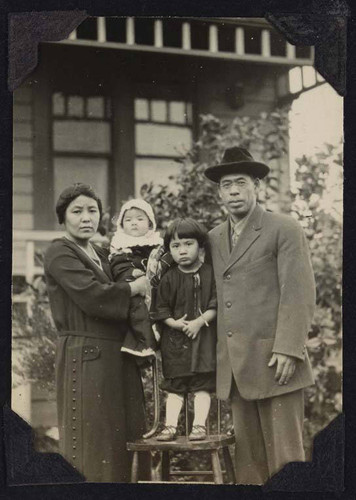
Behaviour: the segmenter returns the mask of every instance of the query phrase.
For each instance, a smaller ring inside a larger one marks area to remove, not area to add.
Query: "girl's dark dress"
[[[64,238],[53,241],[45,256],[45,273],[52,314],[59,335],[56,356],[57,403],[61,453],[90,481],[103,482],[130,482],[130,456],[126,449],[126,442],[141,437],[145,429],[144,397],[140,374],[134,358],[121,352],[122,343],[128,329],[127,321],[130,302],[130,286],[126,283],[114,283],[105,251],[95,246],[96,251],[102,262],[103,271],[74,243]]]
[[[160,321],[162,332],[161,345],[163,376],[167,379],[191,376],[196,374],[211,373],[215,372],[216,366],[216,324],[215,320],[208,326],[203,326],[194,340],[190,339],[186,334],[165,325],[162,321],[168,318],[178,319],[187,314],[187,320],[191,320],[200,316],[199,309],[203,312],[209,309],[216,309],[217,305],[214,277],[212,267],[204,263],[197,272],[187,273],[182,272],[177,266],[171,268],[163,277],[158,287],[157,294],[156,307],[152,314],[153,320]],[[163,386],[168,390],[170,388]]]

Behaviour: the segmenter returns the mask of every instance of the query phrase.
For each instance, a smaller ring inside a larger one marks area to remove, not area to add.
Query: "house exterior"
[[[54,203],[62,189],[73,182],[84,181],[92,185],[102,198],[104,207],[116,213],[123,201],[139,193],[141,185],[153,179],[160,183],[168,182],[168,177],[178,169],[176,159],[182,156],[199,134],[199,115],[210,113],[227,122],[238,116],[256,116],[294,98],[306,87],[317,85],[320,79],[312,68],[312,79],[302,81],[314,65],[312,47],[296,47],[291,45],[264,19],[250,18],[88,18],[65,41],[40,44],[38,67],[21,88],[14,92],[13,205],[13,271],[15,292],[41,272],[34,259],[36,249],[45,247],[60,229],[55,219]],[[286,161],[282,166],[280,183],[284,191],[288,189],[289,169]],[[288,78],[291,70],[300,74],[300,85],[292,89]]]

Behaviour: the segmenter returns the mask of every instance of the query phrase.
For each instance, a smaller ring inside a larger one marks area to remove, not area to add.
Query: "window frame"
[[[194,102],[192,98],[187,98],[184,94],[179,97],[177,94],[168,96],[166,95],[157,97],[157,93],[149,93],[145,96],[141,92],[139,96],[136,94],[133,101],[134,113],[134,128],[133,132],[135,140],[135,147],[134,166],[135,176],[134,181],[135,196],[138,195],[136,183],[136,160],[155,160],[159,161],[163,160],[172,161],[176,161],[183,158],[183,156],[177,155],[161,154],[145,154],[137,152],[136,135],[136,126],[140,124],[148,124],[186,129],[190,129],[191,135],[191,146],[194,142]],[[169,121],[171,120],[169,103],[176,102],[184,103],[185,122],[183,123]],[[164,101],[166,105],[166,121],[161,121],[153,120],[152,111],[152,101],[156,101],[154,100]],[[148,103],[148,119],[136,118],[135,113],[135,99],[145,99]]]

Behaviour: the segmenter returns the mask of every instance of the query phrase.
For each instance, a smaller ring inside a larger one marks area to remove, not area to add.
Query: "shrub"
[[[179,173],[170,178],[175,181],[177,189],[173,193],[168,186],[152,182],[142,187],[141,194],[154,208],[158,227],[164,229],[171,220],[180,216],[194,214],[194,218],[210,229],[225,219],[226,213],[224,208],[217,198],[216,193],[216,186],[205,178],[204,173],[207,166],[218,163],[225,148],[235,145],[249,149],[257,159],[270,163],[272,170],[267,179],[265,187],[261,194],[261,201],[269,208],[275,207],[278,199],[281,168],[279,160],[286,160],[288,139],[287,132],[287,111],[280,111],[271,113],[262,113],[257,119],[248,117],[236,118],[230,127],[211,115],[201,116],[201,134],[199,139],[185,157],[179,161],[181,167]]]
[[[18,385],[25,382],[30,382],[37,383],[44,389],[54,394],[54,373],[55,349],[57,334],[51,315],[48,300],[45,283],[42,277],[38,277],[32,285],[27,285],[26,289],[18,296],[28,301],[14,305],[13,310],[12,326],[13,346],[19,353],[16,365],[13,366],[13,385]]]

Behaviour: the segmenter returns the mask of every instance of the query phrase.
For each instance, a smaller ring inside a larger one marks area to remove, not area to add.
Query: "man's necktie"
[[[239,234],[237,234],[235,230],[233,230],[231,238],[231,244],[232,248],[236,245],[238,240]]]

